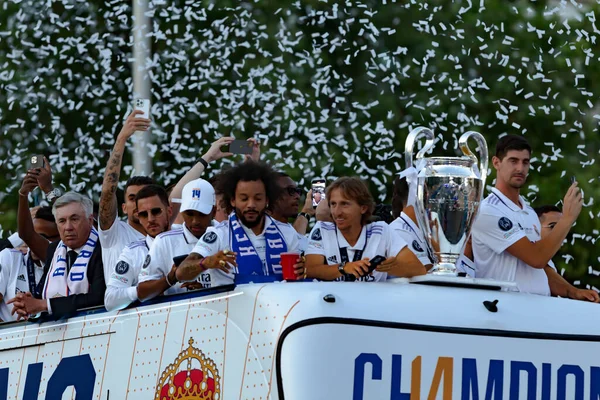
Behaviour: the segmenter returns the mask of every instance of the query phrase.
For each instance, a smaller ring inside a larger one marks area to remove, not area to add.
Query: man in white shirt
[[[200,239],[190,255],[177,269],[176,275],[178,280],[189,281],[196,279],[200,274],[210,271],[213,287],[226,284],[281,280],[280,254],[284,252],[299,252],[299,236],[291,225],[278,222],[266,214],[268,204],[276,201],[281,189],[277,182],[277,175],[267,164],[247,161],[221,173],[218,183],[223,196],[223,202],[230,214],[227,220],[211,229]]]
[[[552,259],[544,269],[548,278],[550,290],[552,296],[557,296],[579,300],[594,302],[600,302],[600,296],[595,290],[587,289],[580,289],[573,286],[558,273]],[[541,225],[541,238],[544,239],[554,228],[562,216],[561,210],[557,207],[553,205],[545,205],[534,209],[539,218]]]
[[[550,289],[544,268],[559,249],[582,208],[582,196],[576,182],[571,185],[563,201],[564,207],[562,216],[552,231],[544,238],[540,237],[541,226],[536,213],[519,194],[520,189],[525,183],[530,167],[531,147],[522,136],[508,135],[500,139],[496,146],[495,155],[492,160],[497,173],[496,184],[490,195],[482,202],[472,230],[473,249],[476,268],[476,277],[517,282],[519,291],[543,295],[550,295]]]
[[[172,210],[166,190],[158,185],[148,185],[138,191],[135,199],[138,218],[147,234],[143,240],[136,241],[128,245],[122,252],[113,268],[110,279],[107,283],[107,288],[104,301],[106,309],[110,311],[124,308],[138,299],[137,291],[138,277],[155,237],[161,233],[169,231],[172,214]]]
[[[116,193],[119,180],[124,153],[127,140],[137,131],[144,131],[148,129],[151,121],[138,116],[144,113],[140,110],[134,110],[128,117],[116,139],[114,146],[106,167],[100,198],[98,216],[98,229],[99,239],[102,246],[102,253],[105,281],[108,282],[118,258],[124,248],[132,242],[144,239],[145,233],[135,213],[135,196],[142,187],[154,183],[150,177],[140,176],[135,176],[129,179],[125,186],[125,197],[124,202],[121,206],[123,213],[127,215],[127,222],[118,219],[118,203]]]
[[[414,205],[409,204],[409,184],[406,178],[398,176],[395,180],[392,201],[392,210],[393,216],[397,218],[390,223],[390,228],[394,231],[407,243],[409,248],[417,257],[428,271],[432,268],[433,257],[430,253],[428,245],[423,234],[418,226]],[[474,276],[475,267],[472,258],[472,250],[470,240],[465,249],[456,262],[457,272],[472,277]]]
[[[211,277],[208,273],[198,274],[198,284],[182,284],[176,277],[176,268],[172,258],[184,255],[188,255],[211,224],[215,206],[215,191],[211,184],[202,179],[196,179],[185,185],[182,191],[182,201],[180,211],[184,221],[182,226],[163,233],[157,236],[151,246],[138,278],[137,295],[140,301],[145,301],[163,293],[168,294],[178,293],[195,288],[211,286]]]

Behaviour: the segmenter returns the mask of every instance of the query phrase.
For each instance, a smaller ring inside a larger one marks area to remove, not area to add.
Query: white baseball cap
[[[210,214],[216,203],[215,196],[215,191],[212,185],[207,181],[203,179],[196,179],[186,184],[182,191],[182,195],[180,212],[183,212],[187,210],[194,210],[206,215]]]

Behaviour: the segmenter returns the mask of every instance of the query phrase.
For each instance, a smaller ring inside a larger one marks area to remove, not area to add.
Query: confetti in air
[[[596,158],[599,152],[598,125],[600,118],[600,59],[596,16],[600,11],[599,2],[547,1],[350,1],[299,1],[155,0],[150,2],[152,56],[145,61],[152,87],[152,136],[147,150],[153,158],[154,177],[166,185],[174,183],[219,136],[261,139],[264,159],[285,170],[306,189],[314,176],[359,175],[368,180],[378,201],[389,201],[393,176],[403,164],[404,140],[410,129],[424,124],[437,134],[436,154],[456,155],[456,137],[468,130],[477,130],[485,136],[492,151],[498,137],[509,133],[525,135],[535,152],[527,188],[521,192],[535,205],[559,204],[568,187],[570,176],[575,175],[586,193],[586,205],[564,250],[568,268],[564,276],[593,280],[597,274],[596,245],[600,213],[593,200],[598,194]],[[49,156],[58,184],[87,193],[98,200],[104,166],[124,118],[131,112],[133,95],[132,64],[132,10],[130,1],[64,1],[10,0],[0,3],[0,224],[6,230],[16,228],[17,194],[29,155],[43,153]],[[133,173],[131,158],[125,160],[122,180]]]

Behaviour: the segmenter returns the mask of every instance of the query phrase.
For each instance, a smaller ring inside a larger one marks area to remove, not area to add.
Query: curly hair
[[[364,225],[368,223],[375,209],[375,203],[366,183],[358,177],[340,177],[331,184],[326,190],[326,197],[329,202],[331,193],[335,189],[340,189],[344,197],[356,201],[359,206],[367,206],[367,211],[362,216],[361,223]]]
[[[235,198],[235,193],[238,182],[262,181],[265,187],[268,204],[274,204],[280,195],[281,189],[278,184],[278,174],[266,163],[249,160],[222,171],[216,181],[215,191],[223,195],[222,203],[227,213],[231,213],[234,209],[231,205],[231,200]]]

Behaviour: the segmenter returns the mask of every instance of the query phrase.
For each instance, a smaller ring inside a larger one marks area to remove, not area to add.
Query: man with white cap
[[[157,236],[151,246],[138,278],[137,295],[140,301],[148,300],[162,293],[169,294],[183,292],[187,287],[181,285],[176,278],[176,268],[172,258],[189,254],[211,223],[215,207],[215,191],[211,184],[202,179],[196,179],[186,184],[183,189],[180,213],[184,221],[183,225],[179,228],[162,233]],[[210,287],[211,279],[208,273],[199,275],[196,281],[205,287]]]

